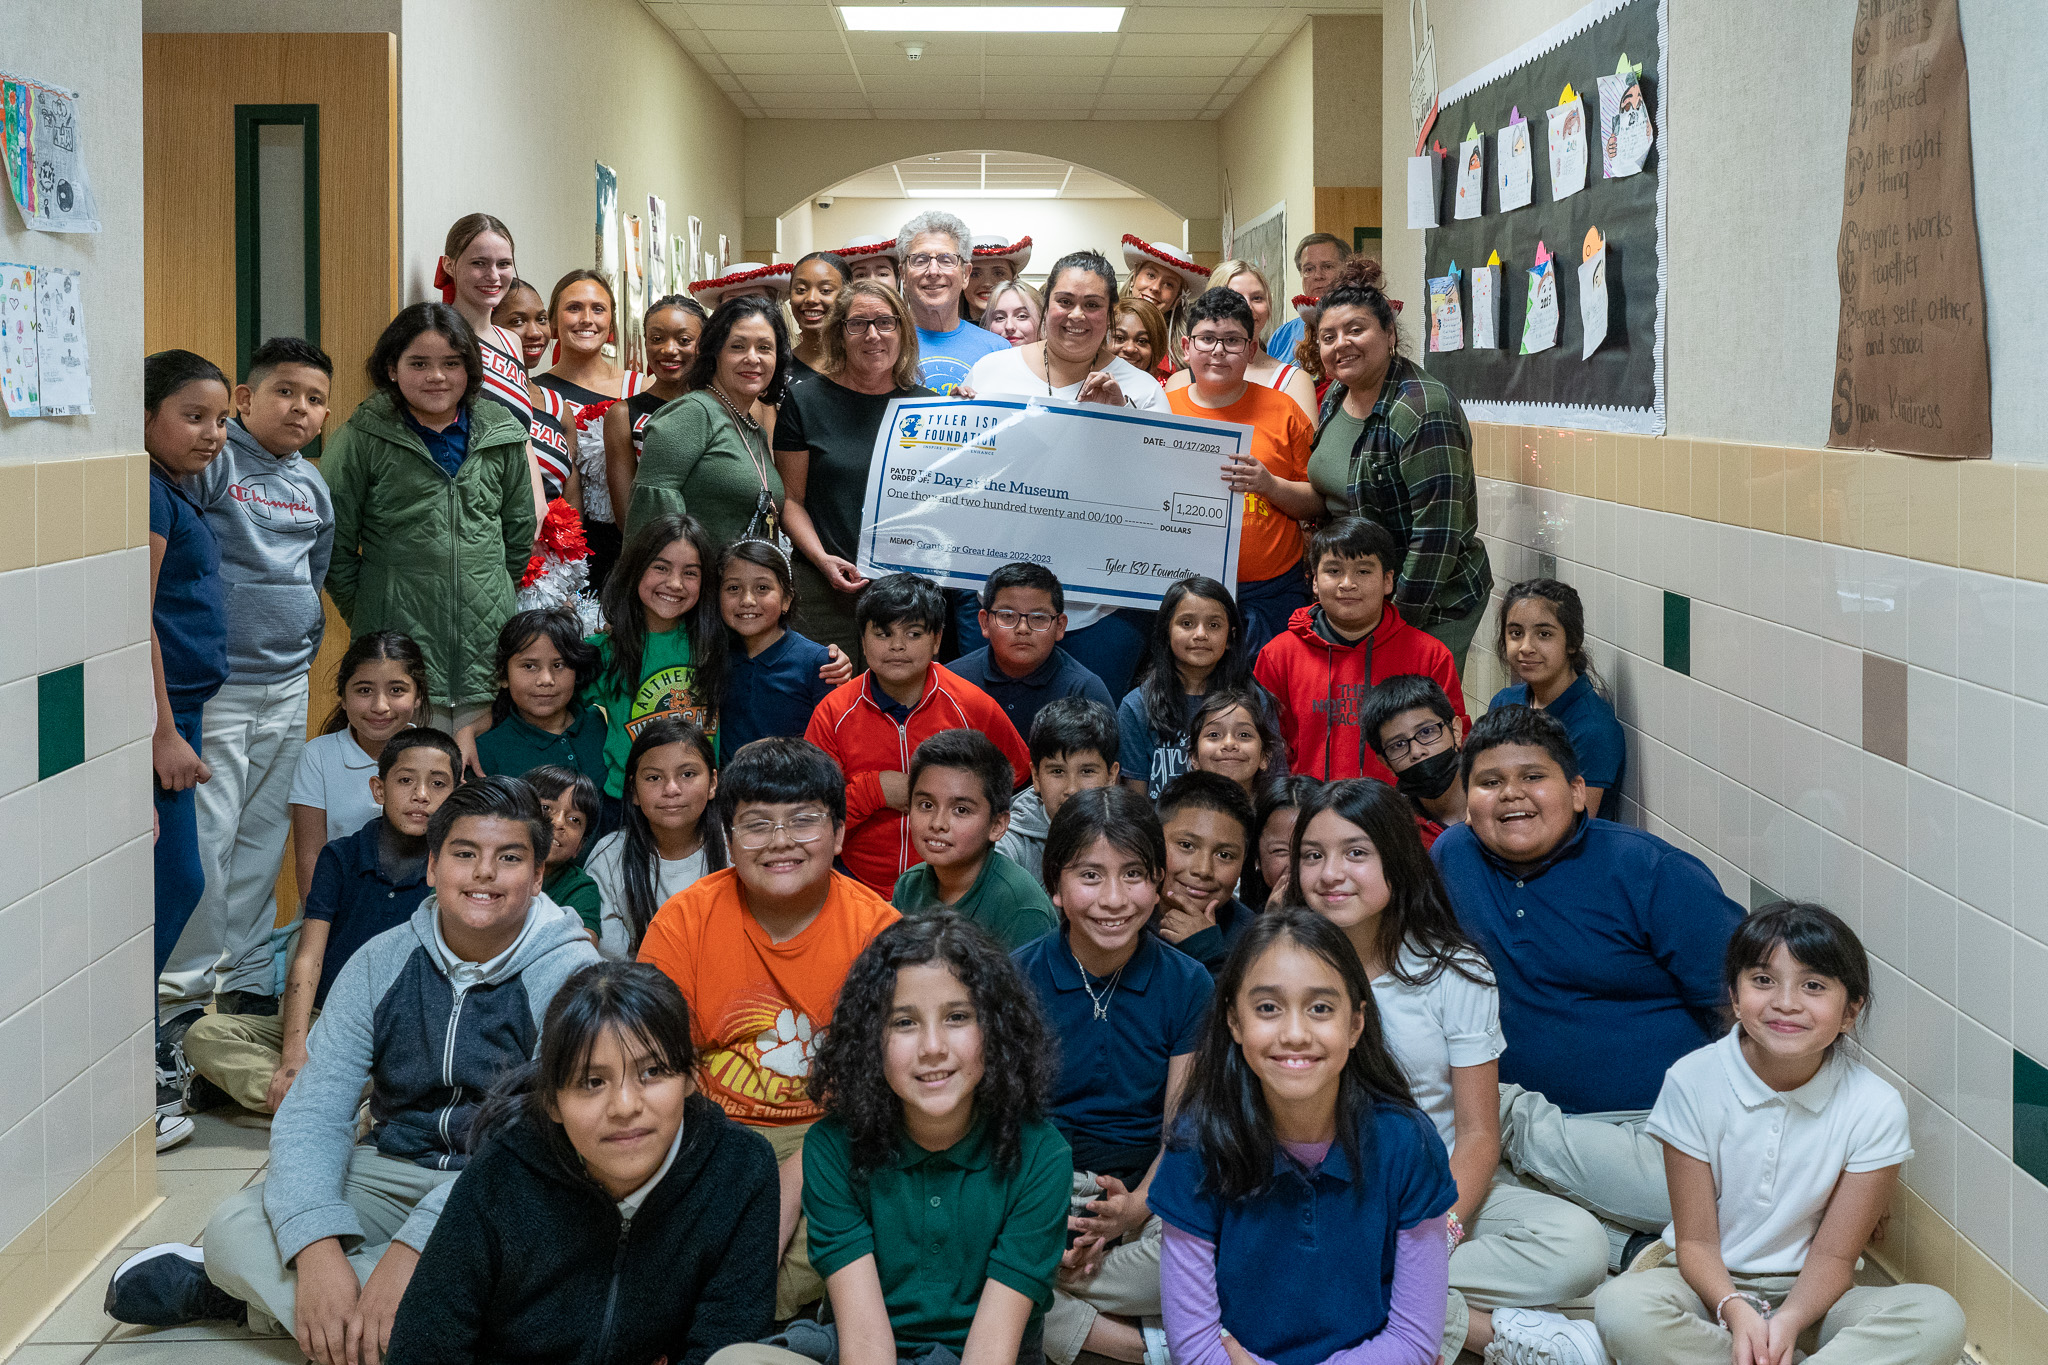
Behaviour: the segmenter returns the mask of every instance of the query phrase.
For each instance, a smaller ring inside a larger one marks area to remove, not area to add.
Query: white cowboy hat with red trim
[[[688,286],[699,302],[708,308],[714,309],[728,298],[753,293],[763,294],[777,301],[785,299],[789,292],[793,265],[786,263],[769,265],[753,262],[741,262],[731,266],[723,276],[695,282]]]
[[[1125,234],[1122,239],[1124,259],[1128,268],[1133,271],[1147,264],[1161,264],[1173,269],[1181,276],[1188,291],[1198,291],[1205,287],[1210,273],[1207,269],[1197,264],[1187,252],[1163,242],[1146,242],[1134,234]]]
[[[1019,275],[1028,267],[1032,249],[1032,238],[1027,235],[1014,244],[1005,236],[978,236],[972,239],[971,256],[972,261],[1008,260]]]
[[[1305,322],[1313,312],[1320,301],[1319,296],[1304,295],[1293,296],[1292,303],[1299,317]],[[1399,313],[1403,310],[1403,301],[1389,298],[1388,301],[1394,312]]]
[[[900,255],[895,237],[861,236],[852,239],[845,245],[837,249],[834,253],[847,260],[875,256],[886,256],[900,264]]]

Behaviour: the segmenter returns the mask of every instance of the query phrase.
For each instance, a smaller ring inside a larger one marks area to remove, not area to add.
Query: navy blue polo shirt
[[[1016,950],[1012,957],[1034,989],[1059,1045],[1059,1068],[1049,1116],[1074,1149],[1077,1168],[1101,1170],[1088,1156],[1106,1149],[1157,1148],[1162,1138],[1169,1059],[1195,1052],[1213,983],[1203,966],[1146,931],[1117,979],[1106,1020],[1094,1019],[1094,1009],[1063,927]],[[1110,990],[1107,980],[1089,979],[1098,999]]]
[[[1099,677],[1057,645],[1037,669],[1022,678],[1013,678],[1003,672],[990,647],[985,646],[950,665],[951,671],[976,685],[998,702],[1021,736],[1027,739],[1038,711],[1050,702],[1071,696],[1099,702],[1114,713],[1116,703]]]
[[[185,488],[152,460],[149,490],[150,533],[166,541],[152,603],[152,621],[161,651],[168,700],[174,712],[194,713],[215,695],[228,678],[227,623],[219,543],[202,510]]]
[[[1582,674],[1543,711],[1565,727],[1587,786],[1611,793],[1620,788],[1625,774],[1626,750],[1624,731],[1611,704],[1598,694],[1587,675]],[[1515,683],[1496,693],[1489,703],[1488,710],[1508,705],[1529,705],[1530,689],[1526,683]],[[1603,810],[1611,808],[1603,798]]]
[[[1205,1185],[1205,1163],[1198,1149],[1176,1140],[1161,1162],[1147,1198],[1150,1206],[1164,1221],[1215,1246],[1221,1326],[1256,1356],[1279,1365],[1315,1365],[1380,1334],[1389,1319],[1397,1234],[1448,1212],[1458,1198],[1444,1146],[1429,1120],[1417,1109],[1379,1102],[1360,1127],[1360,1177],[1340,1143],[1333,1143],[1316,1170],[1306,1171],[1275,1144],[1273,1182],[1265,1192],[1240,1201],[1227,1201]]]
[[[1560,847],[1534,868],[1514,868],[1489,853],[1468,823],[1447,828],[1431,849],[1461,925],[1482,949],[1494,969],[1507,1048],[1499,1063],[1500,1080],[1540,1092],[1569,1114],[1651,1109],[1667,1069],[1681,1057],[1718,1038],[1724,950],[1744,914],[1700,860],[1646,831],[1584,816]]]
[[[728,758],[752,740],[779,736],[801,738],[817,705],[834,687],[818,675],[829,659],[828,648],[792,631],[788,631],[756,657],[748,658],[743,647],[735,646],[729,653],[723,703],[718,717],[721,752]]]
[[[377,841],[385,819],[381,812],[354,834],[327,843],[319,854],[312,883],[302,908],[305,919],[331,922],[314,1007],[320,1009],[335,979],[352,954],[372,937],[406,922],[430,892],[425,879],[425,859],[421,859],[418,876],[399,882],[390,881],[382,871]]]
[[[458,409],[455,421],[440,431],[435,431],[418,420],[407,405],[400,403],[398,408],[408,426],[422,441],[427,451],[441,469],[452,479],[456,476],[468,453],[469,422],[470,410],[466,403]]]

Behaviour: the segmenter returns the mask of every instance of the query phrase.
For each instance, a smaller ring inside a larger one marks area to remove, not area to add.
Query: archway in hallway
[[[1122,272],[1119,244],[1125,232],[1185,247],[1188,219],[1158,200],[1111,175],[1070,160],[1008,150],[964,149],[913,156],[866,167],[825,183],[776,218],[778,259],[794,260],[808,251],[838,247],[862,236],[893,236],[902,222],[933,208],[961,216],[976,236],[1031,237],[1034,247],[1024,276],[1036,283],[1059,256],[1086,247],[1105,252]]]

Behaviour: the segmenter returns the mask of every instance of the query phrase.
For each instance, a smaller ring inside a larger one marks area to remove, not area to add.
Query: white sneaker
[[[1494,1338],[1484,1352],[1485,1365],[1608,1365],[1609,1360],[1593,1322],[1569,1319],[1560,1314],[1520,1308],[1501,1308],[1492,1310]]]
[[[178,1146],[191,1139],[195,1131],[195,1123],[191,1117],[181,1114],[170,1115],[159,1113],[156,1119],[156,1152],[162,1153]]]

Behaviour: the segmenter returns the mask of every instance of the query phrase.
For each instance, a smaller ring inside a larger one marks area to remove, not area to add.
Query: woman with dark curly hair
[[[1040,1362],[1043,1312],[1051,1305],[1068,1203],[1070,1151],[1044,1113],[1052,1073],[1045,1027],[1028,986],[998,945],[968,921],[944,912],[891,925],[853,963],[813,1060],[808,1089],[825,1112],[805,1141],[803,1199],[812,1268],[824,1276],[833,1311],[830,1325],[796,1322],[783,1336],[719,1353],[717,1365],[794,1365],[836,1358],[850,1365],[889,1365],[937,1346],[972,1362]]]

